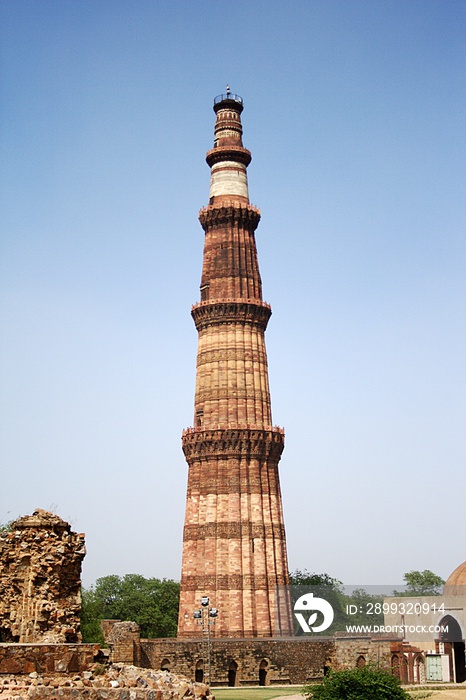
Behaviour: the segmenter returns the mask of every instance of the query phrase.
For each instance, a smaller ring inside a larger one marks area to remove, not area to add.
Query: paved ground
[[[431,697],[431,700],[466,700],[466,687],[456,687],[446,690],[438,691],[434,691]]]
[[[466,685],[461,687],[454,687],[444,690],[437,691],[432,688],[432,695],[430,696],[430,700],[466,700]],[[273,699],[276,700],[304,700],[304,696],[300,694],[295,695],[281,696]],[[415,700],[416,694],[413,695],[413,700]]]

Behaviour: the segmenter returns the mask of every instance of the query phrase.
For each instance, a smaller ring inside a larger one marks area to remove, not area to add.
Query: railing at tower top
[[[242,105],[244,103],[243,102],[242,98],[238,95],[230,93],[225,93],[227,94],[222,94],[215,97],[214,100],[214,105],[225,100],[231,100],[238,103]]]

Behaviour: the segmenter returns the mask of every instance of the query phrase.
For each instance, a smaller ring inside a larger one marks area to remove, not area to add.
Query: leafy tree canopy
[[[96,581],[95,585],[83,592],[82,632],[84,641],[99,641],[85,637],[89,635],[95,636],[100,619],[116,619],[135,622],[141,627],[141,636],[145,638],[170,637],[176,636],[180,586],[178,582],[166,579],[161,580],[154,578],[147,579],[140,575],[134,574],[129,574],[122,577],[112,575],[100,578]]]
[[[316,586],[330,588],[336,591],[341,591],[343,583],[337,579],[332,577],[325,573],[323,574],[311,573],[306,570],[298,570],[289,573],[290,585],[293,586]]]
[[[398,679],[388,671],[368,665],[362,668],[354,668],[331,672],[329,676],[325,678],[322,684],[308,685],[303,690],[304,694],[308,700],[405,700],[410,697],[400,686]]]
[[[445,581],[439,576],[429,570],[419,571],[414,570],[404,574],[403,578],[406,585],[406,590],[402,592],[394,591],[394,595],[401,596],[422,596],[441,595]]]
[[[289,573],[290,583],[290,593],[292,608],[300,596],[311,587],[316,595],[324,597],[332,606],[334,613],[334,624],[340,629],[347,619],[343,609],[344,601],[342,593],[342,582],[325,573],[323,574],[311,573],[306,570],[297,570]],[[303,635],[303,631],[295,616],[293,616],[294,633],[297,637]],[[324,631],[321,633],[316,633],[324,635],[329,633]]]
[[[383,608],[382,608],[384,596],[379,594],[372,594],[361,588],[355,588],[351,593],[343,596],[344,607],[347,611],[351,609],[351,613],[347,618],[347,624],[354,625],[365,625],[369,624],[376,625],[383,625],[384,621]],[[368,618],[368,612],[370,609],[370,618]]]

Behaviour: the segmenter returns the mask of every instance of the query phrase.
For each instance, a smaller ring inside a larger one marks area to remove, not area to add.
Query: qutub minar
[[[183,448],[189,467],[178,638],[141,639],[139,625],[132,621],[102,620],[102,628],[110,651],[103,654],[96,643],[79,644],[80,577],[85,535],[70,532],[70,526],[55,515],[39,509],[18,520],[0,534],[0,641],[0,681],[8,691],[10,674],[25,678],[34,669],[58,670],[65,679],[92,668],[109,653],[111,662],[166,671],[217,686],[300,684],[321,680],[332,668],[361,668],[367,663],[388,668],[405,683],[422,683],[426,680],[463,682],[466,678],[464,631],[466,624],[464,596],[466,561],[452,573],[445,585],[443,596],[411,598],[412,608],[432,599],[422,625],[404,622],[408,598],[393,598],[396,610],[384,615],[385,628],[370,624],[355,627],[365,632],[342,631],[325,637],[306,633],[293,637],[287,561],[278,469],[284,443],[283,431],[272,424],[264,334],[272,310],[263,300],[254,235],[261,215],[249,202],[246,170],[252,157],[242,144],[242,99],[228,91],[215,99],[215,147],[206,154],[211,171],[210,201],[200,214],[205,243],[200,302],[191,311],[199,334],[194,426],[183,433]],[[415,636],[420,628],[434,630],[436,635],[418,640],[397,636],[402,628]],[[173,692],[186,686],[185,680],[163,674]],[[316,597],[307,612],[323,610]],[[146,699],[155,691],[139,689]],[[63,698],[73,697],[76,689],[70,688]],[[195,696],[201,699],[202,688],[197,686]]]
[[[271,405],[264,335],[272,310],[263,299],[254,232],[260,221],[260,211],[249,203],[247,169],[252,155],[242,144],[242,99],[227,88],[227,93],[214,99],[216,117],[214,147],[207,152],[206,160],[211,169],[209,205],[200,210],[199,219],[205,234],[200,301],[192,307],[192,315],[199,335],[194,415],[194,427],[183,431],[182,446],[189,467],[184,535],[178,637],[193,637],[203,634],[192,615],[203,595],[220,611],[211,633],[215,637],[269,637],[275,634],[290,635],[292,628],[290,604],[286,594],[278,600],[277,591],[288,584],[288,569],[278,465],[284,446],[284,430],[272,425]]]

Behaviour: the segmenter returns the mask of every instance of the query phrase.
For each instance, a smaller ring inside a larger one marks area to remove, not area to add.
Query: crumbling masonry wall
[[[276,639],[257,638],[241,639],[212,639],[210,645],[210,679],[212,685],[221,686],[232,685],[236,686],[247,685],[302,684],[308,681],[322,680],[326,666],[333,666],[335,647],[333,638],[310,639],[301,637]],[[196,670],[201,669],[205,674],[208,666],[208,652],[206,644],[201,640],[160,639],[152,640],[142,639],[141,644],[141,665],[154,669],[166,669],[173,673],[182,675],[192,679],[196,677]]]
[[[38,509],[30,516],[24,516],[12,523],[9,530],[0,532],[0,641],[7,642],[53,644],[80,642],[81,580],[81,567],[85,552],[84,535],[72,532],[69,524],[50,512]]]
[[[102,624],[106,640],[111,648],[111,661],[116,662],[133,663],[156,670],[163,669],[191,679],[204,680],[210,662],[210,679],[212,685],[254,685],[299,684],[321,680],[329,669],[353,668],[371,663],[390,669],[394,649],[400,648],[401,642],[395,638],[363,635],[349,637],[339,636],[314,638],[304,637],[282,638],[210,639],[210,654],[205,640],[193,639],[138,639],[138,627],[133,623],[105,620]],[[406,676],[406,682],[414,682]]]

